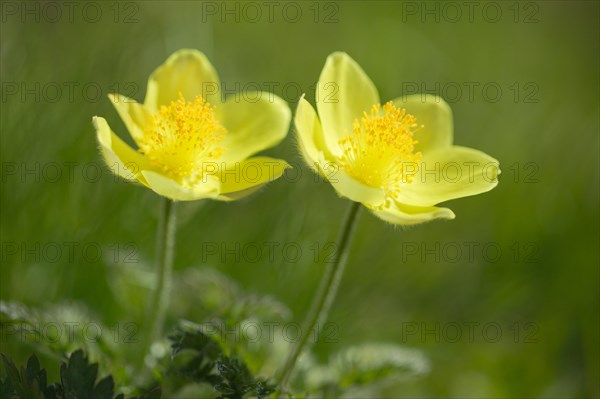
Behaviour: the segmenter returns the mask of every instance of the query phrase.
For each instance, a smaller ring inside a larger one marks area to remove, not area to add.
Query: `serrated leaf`
[[[62,399],[64,396],[62,392],[62,386],[58,383],[54,383],[48,386],[47,386],[44,392],[45,394],[45,398],[48,399]]]
[[[0,398],[5,399],[12,398],[14,394],[14,389],[11,382],[8,378],[4,379],[4,380],[0,379]]]
[[[40,399],[53,399],[52,392],[45,396],[47,378],[45,369],[41,369],[37,356],[33,355],[28,359],[26,367],[21,367],[19,372],[13,361],[3,354],[2,356],[7,374],[7,379],[3,382],[1,391],[4,397],[10,398],[15,394],[21,398]]]
[[[221,354],[222,350],[219,345],[203,333],[188,326],[186,327],[181,327],[176,333],[168,338],[172,341],[173,371],[179,375],[200,383],[220,383],[218,376],[213,373],[216,360]]]
[[[207,357],[212,360],[216,360],[222,352],[222,350],[216,342],[202,332],[181,329],[176,333],[169,337],[173,343],[171,345],[174,356],[187,349],[193,350]]]
[[[45,392],[47,383],[47,375],[46,370],[41,368],[39,361],[36,355],[34,354],[29,357],[25,371],[25,377],[30,384],[36,383],[38,387],[41,391]]]
[[[227,383],[221,383],[213,386],[214,389],[222,395],[225,396],[232,395],[236,393],[236,391],[230,387]]]
[[[93,390],[93,397],[102,398],[111,398],[114,393],[114,381],[112,376],[107,376],[98,382],[97,386]]]
[[[96,385],[96,379],[98,372],[98,363],[90,364],[83,351],[78,350],[71,355],[67,363],[63,363],[60,370],[61,378],[65,399],[112,399],[114,394],[114,383],[111,376],[105,378]]]
[[[196,382],[210,384],[215,390],[221,394],[220,398],[233,399],[243,398],[247,393],[252,393],[259,398],[264,396],[266,392],[271,392],[272,386],[261,380],[255,380],[247,366],[241,359],[224,355],[221,346],[215,341],[190,323],[186,323],[177,333],[169,337],[173,343],[174,371],[178,375],[187,377]],[[184,358],[182,364],[177,365],[180,358]]]
[[[257,397],[259,399],[263,398],[269,395],[274,392],[275,392],[275,386],[272,385],[264,381],[260,380],[255,384],[254,390]]]
[[[28,359],[26,367],[21,367],[20,373],[12,360],[5,355],[1,353],[7,375],[4,380],[0,380],[0,399],[12,399],[16,396],[21,399],[112,399],[114,394],[114,381],[112,376],[108,376],[102,379],[96,384],[96,377],[98,373],[98,363],[90,363],[82,350],[76,350],[67,361],[62,363],[60,367],[61,382],[46,386],[47,378],[46,370],[41,367],[37,356],[33,355]],[[162,390],[158,387],[137,399],[160,399]],[[125,399],[122,393],[114,399]]]
[[[7,379],[13,383],[13,385],[18,384],[20,384],[21,380],[19,373],[17,368],[11,359],[7,357],[3,352],[1,355],[4,363],[7,374]]]

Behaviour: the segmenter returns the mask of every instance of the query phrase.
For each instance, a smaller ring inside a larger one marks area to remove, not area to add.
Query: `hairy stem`
[[[156,248],[156,268],[155,272],[156,284],[150,298],[146,312],[146,317],[148,329],[148,340],[146,344],[146,354],[147,354],[153,342],[160,337],[169,304],[170,297],[176,229],[176,221],[175,204],[171,199],[163,198],[163,202],[161,208],[161,212],[157,235]]]
[[[286,391],[289,380],[295,365],[301,353],[307,346],[311,333],[315,327],[325,322],[333,302],[336,296],[345,267],[350,247],[360,212],[361,204],[356,202],[351,202],[342,225],[337,243],[335,256],[333,262],[328,264],[318,289],[314,296],[312,305],[303,323],[301,338],[292,348],[288,356],[280,378],[278,397]]]

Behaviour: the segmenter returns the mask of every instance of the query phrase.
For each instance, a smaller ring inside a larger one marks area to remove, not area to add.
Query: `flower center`
[[[178,100],[174,100],[168,105],[161,106],[158,112],[153,115],[151,123],[144,132],[144,136],[140,145],[140,151],[168,176],[185,185],[191,185],[198,181],[206,169],[206,163],[213,161],[221,155],[223,149],[217,145],[223,140],[227,131],[217,120],[215,116],[215,107],[205,101],[202,97],[198,96],[191,101],[186,101],[180,92]]]
[[[422,155],[418,152],[414,153],[414,147],[418,142],[412,138],[418,127],[415,116],[406,113],[404,109],[397,108],[389,101],[382,107],[378,104],[374,105],[368,114],[366,111],[360,120],[354,119],[353,133],[342,138],[339,142],[342,148],[341,164],[347,173],[359,181],[369,186],[384,189],[391,197],[396,197],[402,184],[411,182]]]

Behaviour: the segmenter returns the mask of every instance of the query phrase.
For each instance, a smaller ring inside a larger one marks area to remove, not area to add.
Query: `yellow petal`
[[[144,135],[144,131],[152,120],[152,116],[145,107],[134,100],[119,94],[109,94],[108,96],[128,130],[130,134],[136,142],[139,145]]]
[[[376,207],[381,205],[385,200],[385,192],[380,189],[368,186],[356,180],[335,164],[331,163],[317,165],[321,168],[321,174],[327,177],[328,180],[340,196],[347,198],[353,201],[362,203],[370,207]]]
[[[364,112],[369,111],[374,104],[379,103],[379,95],[372,81],[357,63],[348,55],[342,52],[335,52],[328,57],[317,84],[316,97],[316,104],[328,147],[335,155],[339,155],[339,140],[352,132],[353,121],[360,118]]]
[[[202,52],[191,49],[183,49],[175,52],[160,66],[150,75],[144,104],[152,111],[156,111],[161,105],[167,105],[172,101],[177,100],[180,92],[181,92],[186,100],[191,101],[197,96],[201,96],[210,103],[215,104],[220,103],[220,85],[218,76],[216,71],[208,59]]]
[[[208,178],[192,187],[185,187],[173,180],[157,172],[146,170],[142,170],[142,174],[148,183],[149,188],[158,194],[176,201],[189,201],[208,198],[216,198],[219,193],[219,183],[218,179]]]
[[[145,179],[141,174],[142,170],[151,168],[149,161],[144,156],[133,149],[119,138],[110,128],[106,120],[101,117],[93,116],[93,123],[100,146],[101,153],[106,163],[113,173],[129,181],[138,181],[145,185],[148,185]]]
[[[420,206],[428,206],[452,199],[473,195],[489,191],[497,185],[498,181],[497,177],[500,173],[498,161],[483,152],[471,148],[456,146],[442,148],[424,153],[422,160],[418,163],[419,167],[411,183],[401,185],[397,201],[406,204]]]
[[[285,161],[267,157],[255,157],[239,162],[229,164],[227,169],[222,169],[217,172],[220,180],[220,190],[222,194],[241,192],[257,186],[261,186],[282,176],[285,170],[289,165]]]
[[[227,130],[224,140],[220,144],[223,150],[220,160],[226,163],[241,161],[253,154],[276,145],[284,139],[288,131],[291,118],[291,112],[287,103],[274,94],[266,92],[251,92],[239,97],[231,96],[222,104],[217,107],[217,118]]]
[[[436,219],[454,219],[455,215],[449,208],[429,207],[421,207],[405,205],[391,201],[380,209],[372,210],[373,214],[383,220],[393,224],[404,225],[412,225],[427,222]]]
[[[299,101],[294,120],[296,130],[296,134],[301,153],[305,161],[313,170],[318,171],[316,164],[320,162],[322,158],[334,159],[327,147],[320,122],[316,112],[312,106],[305,100],[303,95]]]
[[[427,94],[416,94],[403,97],[393,100],[394,106],[406,109],[407,113],[411,114],[416,117],[417,124],[424,127],[418,129],[414,136],[418,143],[415,147],[415,151],[427,151],[451,146],[453,141],[453,117],[451,108],[441,97]]]

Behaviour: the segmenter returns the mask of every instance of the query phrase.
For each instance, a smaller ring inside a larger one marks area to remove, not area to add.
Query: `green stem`
[[[176,221],[175,204],[171,199],[164,198],[162,203],[160,220],[158,228],[156,246],[156,260],[157,262],[155,274],[156,282],[155,288],[151,295],[148,308],[146,310],[146,317],[148,328],[148,340],[146,344],[145,355],[149,352],[151,345],[160,337],[167,310],[169,305],[173,265],[176,228]]]
[[[344,220],[337,243],[335,256],[333,262],[328,264],[318,289],[313,300],[312,306],[304,321],[302,329],[302,335],[299,341],[292,347],[285,364],[280,379],[279,390],[277,397],[286,391],[289,380],[295,365],[298,358],[309,342],[310,333],[317,326],[325,321],[337,293],[339,286],[345,267],[349,250],[360,212],[361,204],[356,202],[351,202]],[[317,337],[315,333],[315,342]]]

